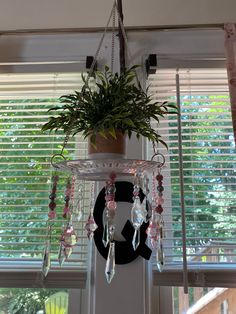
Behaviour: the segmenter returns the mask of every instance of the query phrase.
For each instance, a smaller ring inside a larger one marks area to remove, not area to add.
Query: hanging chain
[[[89,71],[87,76],[85,84],[87,85],[91,76],[92,76],[93,71],[102,45],[110,23],[112,16],[113,18],[113,26],[115,29],[115,24],[114,26],[115,20],[115,14],[116,0],[115,0],[113,4],[111,12],[109,16],[108,20],[101,38],[97,49],[92,63]],[[51,159],[51,164],[55,166],[54,164],[54,160],[56,157],[60,157],[64,159],[65,160],[66,159],[63,154],[65,148],[69,140],[70,134],[70,132],[75,122],[76,121],[72,121],[71,126],[66,135],[62,146],[61,152],[58,154],[54,154]],[[112,55],[113,57],[112,62],[112,66],[113,68],[114,58],[114,45],[112,42],[112,50],[113,50]],[[111,40],[114,40],[115,42],[115,38]]]
[[[126,48],[127,54],[128,63],[127,61],[128,65],[129,64],[131,59],[131,53],[129,49],[128,43],[128,39],[126,34],[124,25],[119,11],[117,5],[115,5],[117,13],[119,25],[120,25],[121,30],[124,40]],[[138,86],[141,85],[141,84],[138,77],[136,69],[133,71],[135,72],[136,80]]]
[[[112,32],[111,49],[111,71],[113,74],[114,66],[114,59],[115,43],[115,30],[116,14],[116,1],[114,7],[113,5],[112,21]]]
[[[129,50],[128,44],[128,40],[125,30],[124,25],[122,19],[120,15],[120,13],[116,4],[115,7],[117,12],[118,20],[121,30],[125,43],[126,48],[128,57],[128,62],[129,64],[129,60],[131,59],[131,54]]]
[[[115,0],[113,4],[112,8],[108,21],[106,25],[103,33],[101,38],[96,52],[92,63],[87,77],[86,83],[88,83],[88,81],[91,76],[94,69],[94,67],[96,63],[100,50],[102,45],[110,23],[110,21],[113,15],[113,11],[115,10],[116,4],[116,0]]]

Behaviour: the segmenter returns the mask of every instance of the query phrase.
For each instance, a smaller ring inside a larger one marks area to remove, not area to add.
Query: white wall
[[[103,27],[107,20],[113,1],[109,0],[40,0],[0,0],[0,31],[8,30],[31,29],[60,28],[80,28]],[[202,24],[215,23],[236,22],[236,0],[137,0],[123,0],[123,4],[125,16],[125,25],[129,26],[168,25]]]
[[[224,58],[224,33],[222,29],[210,30],[196,30],[185,30],[138,32],[128,32],[128,41],[132,64],[141,64],[148,55],[153,53],[158,55],[158,63],[161,67],[161,59],[168,60],[170,67],[172,60],[182,60],[188,61],[189,57],[198,59],[219,58]],[[100,33],[85,33],[81,34],[33,35],[4,35],[0,36],[0,71],[13,71],[21,70],[13,66],[2,65],[1,62],[46,61],[85,60],[87,55],[94,55],[101,37]],[[105,39],[98,57],[99,66],[110,63],[111,45],[111,39],[109,33]],[[116,54],[115,61],[118,61],[118,40],[116,37]]]

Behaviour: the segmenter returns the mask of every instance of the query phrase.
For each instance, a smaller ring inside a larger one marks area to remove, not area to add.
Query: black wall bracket
[[[147,76],[150,74],[154,74],[156,73],[157,63],[157,58],[156,54],[150,54],[146,60],[145,63],[146,70]]]
[[[91,67],[94,61],[94,57],[92,56],[87,56],[86,59],[86,69],[89,70],[90,70]],[[97,69],[97,62],[96,60],[94,67],[93,66],[93,71],[96,71]]]

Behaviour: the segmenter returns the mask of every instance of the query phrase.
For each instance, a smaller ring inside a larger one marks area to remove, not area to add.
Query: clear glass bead
[[[87,235],[89,239],[93,239],[92,238],[94,234],[94,232],[98,227],[95,221],[92,213],[90,213],[89,217],[85,226],[86,232],[87,230]]]
[[[133,204],[131,211],[131,221],[134,228],[136,229],[140,228],[140,227],[144,221],[145,221],[147,212],[146,211],[140,201],[139,197],[136,197]]]

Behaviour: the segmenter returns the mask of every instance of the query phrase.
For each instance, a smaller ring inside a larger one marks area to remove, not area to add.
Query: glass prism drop
[[[42,272],[44,276],[45,277],[46,277],[49,271],[51,264],[50,249],[50,245],[49,241],[47,241],[44,251],[43,257]]]
[[[157,249],[156,258],[156,262],[157,268],[159,271],[160,272],[162,271],[164,264],[164,255],[163,246],[161,241],[160,239]]]
[[[60,244],[58,255],[58,261],[60,266],[63,266],[63,264],[65,260],[64,249],[62,244]]]
[[[68,259],[72,253],[73,251],[72,247],[64,247],[63,250],[65,258],[66,259]]]
[[[109,242],[109,230],[108,221],[106,221],[104,225],[103,231],[103,235],[102,240],[104,247],[108,247],[107,246]]]
[[[140,229],[135,229],[134,235],[133,236],[132,245],[134,250],[136,250],[140,243]]]
[[[105,270],[105,275],[108,283],[112,283],[111,282],[115,274],[115,242],[110,242],[110,244],[107,258]]]

